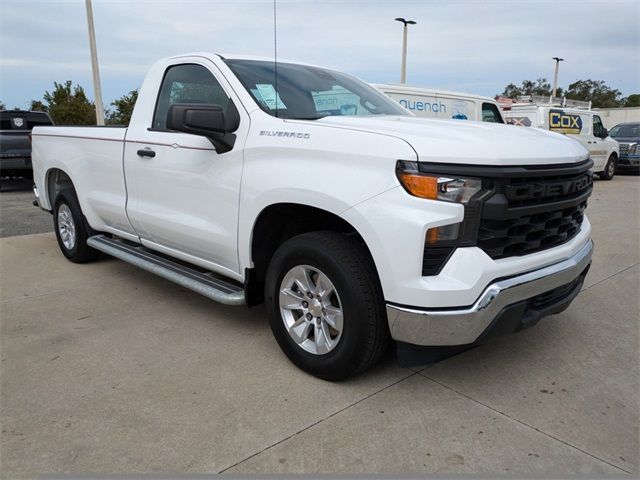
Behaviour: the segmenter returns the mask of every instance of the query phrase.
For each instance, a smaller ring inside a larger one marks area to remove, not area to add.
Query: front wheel
[[[66,258],[75,263],[84,263],[92,261],[99,257],[100,252],[92,248],[87,245],[87,240],[90,236],[91,230],[82,212],[75,192],[71,189],[65,189],[60,192],[56,199],[53,212],[55,232],[60,249]]]
[[[615,173],[616,163],[616,159],[614,155],[611,155],[608,160],[605,166],[603,171],[598,174],[602,180],[610,180],[614,177]]]
[[[356,239],[336,232],[313,232],[297,236],[284,243],[274,255],[269,265],[265,285],[265,298],[271,329],[281,348],[291,361],[305,371],[320,378],[335,381],[363,372],[379,360],[389,343],[389,333],[381,287],[372,261],[365,249]]]

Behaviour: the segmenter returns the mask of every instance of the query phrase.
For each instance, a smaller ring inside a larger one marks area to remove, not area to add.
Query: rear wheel
[[[56,199],[53,212],[56,237],[60,248],[65,257],[71,261],[77,263],[84,263],[92,261],[99,257],[100,252],[88,246],[87,241],[92,232],[82,212],[75,192],[71,189],[64,189],[58,195]]]
[[[604,180],[610,180],[614,177],[615,173],[616,165],[616,157],[612,154],[609,158],[605,166],[603,171],[599,173],[600,178]]]
[[[364,371],[378,361],[388,345],[389,337],[384,301],[376,272],[371,259],[363,247],[354,239],[336,232],[313,232],[297,236],[284,243],[273,256],[268,268],[265,289],[265,299],[271,328],[278,343],[290,360],[300,368],[313,375],[329,380],[340,380]]]

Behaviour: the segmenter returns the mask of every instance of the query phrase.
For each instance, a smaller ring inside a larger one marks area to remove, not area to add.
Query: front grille
[[[570,168],[545,171],[546,175],[537,175],[534,169],[524,174],[505,178],[496,178],[491,180],[494,194],[484,203],[479,227],[477,245],[494,259],[533,253],[560,245],[568,241],[578,233],[583,220],[588,198],[592,190],[592,174],[588,171],[590,162],[583,169]]]
[[[584,211],[587,205],[586,201],[575,206],[531,215],[524,215],[514,219],[498,220],[482,220],[480,227],[478,245],[491,257],[496,259],[510,256],[527,254],[553,247],[566,242],[578,233],[583,219]]]
[[[580,197],[592,184],[592,176],[589,172],[585,172],[578,175],[555,175],[547,177],[523,178],[512,178],[505,182],[499,182],[496,186],[496,190],[499,194],[503,192],[509,204],[509,208],[539,205],[542,203],[549,204],[556,202],[566,201],[571,199]]]
[[[579,233],[584,217],[584,212],[593,187],[592,160],[588,159],[578,164],[520,166],[484,166],[419,162],[413,166],[421,173],[449,177],[474,178],[482,181],[482,189],[464,206],[464,221],[460,224],[458,238],[454,240],[440,240],[435,244],[425,243],[422,261],[422,276],[438,275],[456,248],[478,246],[494,259],[528,254],[562,245]]]

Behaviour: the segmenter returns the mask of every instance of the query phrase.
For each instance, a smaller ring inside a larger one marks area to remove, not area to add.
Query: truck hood
[[[614,140],[620,143],[640,143],[640,137],[610,137]]]
[[[455,120],[442,120],[403,116],[332,116],[313,121],[314,124],[346,128],[396,137],[404,140],[415,150],[419,161],[427,162],[458,163],[490,165],[524,165],[558,163],[573,163],[585,160],[588,156],[588,151],[577,141],[563,135],[539,129],[483,122]]]

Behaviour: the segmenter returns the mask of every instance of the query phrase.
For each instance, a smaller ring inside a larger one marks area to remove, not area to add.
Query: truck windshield
[[[313,120],[328,116],[402,115],[409,115],[399,105],[371,86],[348,75],[320,68],[295,64],[277,63],[277,82],[275,64],[269,61],[241,60],[226,59],[226,63],[258,104],[260,108],[269,114],[280,118]]]
[[[640,137],[640,122],[639,124],[621,125],[615,126],[610,132],[610,136],[615,138],[618,137]]]

